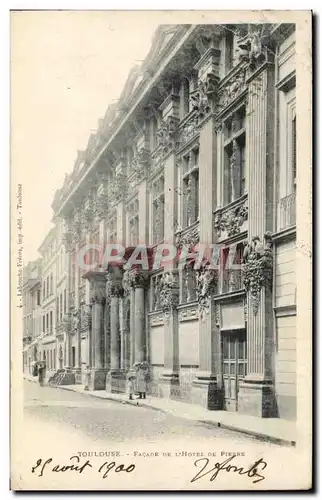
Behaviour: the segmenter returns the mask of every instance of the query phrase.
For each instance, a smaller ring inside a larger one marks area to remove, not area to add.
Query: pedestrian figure
[[[41,387],[44,386],[45,372],[46,367],[44,362],[39,362],[38,369],[38,378],[39,384]]]
[[[90,376],[91,372],[90,371],[90,367],[91,366],[87,365],[85,371],[85,379],[84,390],[87,391],[89,390]]]
[[[136,378],[134,374],[132,373],[130,373],[128,377],[127,386],[127,391],[129,396],[129,400],[133,400],[133,396],[135,387],[135,382]]]
[[[137,373],[137,390],[139,394],[139,399],[146,399],[147,385],[147,371],[140,368]]]

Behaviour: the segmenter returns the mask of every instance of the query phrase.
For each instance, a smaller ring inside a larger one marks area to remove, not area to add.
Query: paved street
[[[207,477],[195,483],[189,482],[209,460],[209,467],[214,467],[217,461],[223,462],[233,459],[236,466],[249,467],[257,460],[265,459],[269,465],[267,478],[276,476],[279,462],[275,458],[276,451],[287,460],[292,450],[282,449],[275,445],[263,442],[239,433],[222,429],[151,409],[98,398],[57,388],[41,387],[36,383],[24,381],[24,409],[23,420],[16,435],[15,480],[15,489],[129,489],[133,488],[162,489],[168,485],[175,489],[185,489],[189,487],[211,489],[219,487],[232,487],[232,476],[222,473],[214,485]],[[242,474],[237,481],[235,474],[234,488],[248,488],[251,478]],[[84,473],[69,470],[72,464],[84,465],[86,461],[90,462]],[[123,466],[133,468],[133,473],[117,473]],[[64,473],[64,466],[70,471]],[[109,465],[113,470],[107,472]]]
[[[59,388],[41,387],[37,384],[25,381],[25,412],[28,416],[50,424],[54,430],[58,425],[60,429],[64,428],[68,431],[75,430],[81,435],[91,438],[92,442],[117,443],[147,440],[151,443],[185,437],[196,438],[201,442],[209,443],[209,439],[215,441],[218,437],[240,444],[257,440],[231,431],[216,428],[184,419],[179,418],[154,410],[106,400],[100,400],[93,397],[64,390]]]

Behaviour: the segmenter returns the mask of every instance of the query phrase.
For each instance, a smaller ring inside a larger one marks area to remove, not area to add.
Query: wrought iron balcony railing
[[[281,199],[280,203],[279,222],[280,230],[286,229],[295,225],[296,223],[296,194],[295,192]]]

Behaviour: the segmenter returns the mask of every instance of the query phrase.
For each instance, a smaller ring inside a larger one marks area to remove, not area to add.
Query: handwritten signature
[[[61,464],[51,465],[49,468],[52,472],[62,472],[73,471],[77,472],[81,474],[87,469],[93,467],[89,459],[82,463],[80,460],[80,457],[75,455],[69,458],[71,463],[67,465],[59,465]],[[117,465],[113,460],[112,462],[104,462],[98,469],[98,473],[101,474],[103,479],[105,479],[111,471],[118,473],[123,472],[130,473],[135,470],[135,465],[131,464],[125,467],[125,464],[121,464]],[[31,468],[32,473],[38,472],[38,477],[43,476],[46,468],[47,470],[49,464],[53,464],[53,458],[49,458],[46,460],[38,459],[35,466]]]
[[[253,463],[250,467],[246,468],[239,466],[231,464],[236,455],[233,455],[223,462],[221,463],[216,463],[212,468],[208,469],[209,462],[209,458],[200,458],[193,463],[196,468],[201,466],[201,470],[191,479],[191,483],[211,474],[210,479],[211,482],[215,480],[220,472],[222,471],[238,473],[240,475],[247,475],[248,477],[253,479],[253,483],[257,483],[263,481],[266,477],[258,473],[263,471],[267,467],[267,463],[262,458]]]

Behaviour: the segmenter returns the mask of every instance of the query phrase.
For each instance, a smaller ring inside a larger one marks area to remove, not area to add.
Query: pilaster
[[[274,350],[272,296],[272,280],[273,264],[272,241],[270,235],[272,229],[273,169],[271,152],[272,148],[273,132],[269,126],[271,120],[269,116],[270,110],[274,108],[273,83],[272,85],[273,67],[268,67],[253,80],[249,82],[248,110],[247,108],[248,123],[246,131],[249,151],[248,157],[249,167],[249,243],[245,249],[244,256],[244,281],[247,292],[247,300],[248,306],[247,315],[248,319],[247,328],[247,358],[248,367],[246,379],[241,383],[238,398],[238,412],[245,413],[262,417],[270,417],[275,416],[276,408],[273,383],[273,375],[272,358]]]

